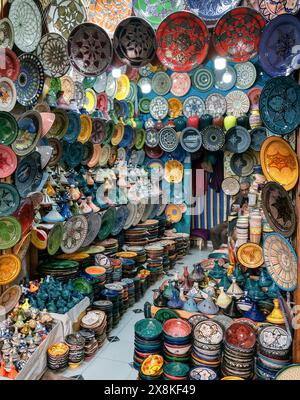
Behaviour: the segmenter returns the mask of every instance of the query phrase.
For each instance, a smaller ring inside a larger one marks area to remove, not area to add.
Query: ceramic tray
[[[61,248],[64,253],[69,254],[76,252],[80,248],[84,242],[86,238],[88,230],[88,223],[86,219],[83,215],[79,215],[69,219],[64,226],[64,232],[62,241]]]

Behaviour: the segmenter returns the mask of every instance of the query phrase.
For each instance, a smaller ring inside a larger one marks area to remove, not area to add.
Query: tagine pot
[[[255,299],[250,310],[244,313],[244,317],[247,318],[254,320],[252,321],[260,322],[264,322],[266,318],[264,314],[259,310],[257,302],[257,299]]]
[[[184,304],[183,306],[183,310],[187,311],[188,312],[197,312],[198,310],[197,305],[194,299],[193,298],[189,298]]]
[[[216,305],[223,309],[226,309],[228,305],[232,302],[232,298],[224,292],[224,288],[223,287],[219,287],[220,291],[219,297],[218,295],[216,302]]]
[[[191,274],[190,275],[190,279],[194,282],[201,282],[203,280],[205,275],[204,272],[203,268],[199,264],[195,264],[193,267],[193,270]]]
[[[180,298],[179,296],[179,292],[175,289],[173,291],[172,298],[168,301],[167,306],[170,308],[176,309],[180,309],[182,308],[184,304]]]

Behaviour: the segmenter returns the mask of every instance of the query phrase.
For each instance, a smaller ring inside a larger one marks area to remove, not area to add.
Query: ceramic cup
[[[188,116],[187,125],[188,127],[192,127],[198,129],[199,129],[199,121],[200,121],[198,116],[190,116],[189,118]]]

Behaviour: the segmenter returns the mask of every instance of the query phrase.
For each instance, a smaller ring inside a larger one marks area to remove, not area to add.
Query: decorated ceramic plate
[[[68,128],[63,138],[63,139],[69,143],[73,143],[78,140],[77,139],[80,133],[81,129],[81,124],[80,115],[77,113],[73,111],[68,111],[68,117],[69,121]]]
[[[20,63],[20,73],[17,81],[16,82],[17,100],[21,105],[26,106],[32,106],[36,104],[43,90],[44,82],[44,72],[43,67],[39,59],[33,54],[23,54],[19,57]]]
[[[20,286],[18,285],[14,285],[9,288],[1,295],[0,300],[0,305],[5,308],[5,310],[6,314],[10,312],[18,303],[22,294],[22,290]]]
[[[81,0],[55,0],[50,2],[50,6],[48,12],[47,20],[47,24],[49,32],[54,32],[62,35],[67,41],[72,30],[80,24],[85,23],[87,18],[85,8]]]
[[[172,223],[177,223],[181,221],[182,217],[182,212],[180,206],[179,206],[175,204],[168,204],[165,210],[165,214],[167,218],[168,221]]]
[[[205,111],[205,104],[203,100],[200,97],[196,96],[190,96],[184,101],[183,106],[183,113],[186,118],[188,118],[192,116],[196,116],[201,117],[202,115]]]
[[[55,119],[54,123],[50,129],[47,134],[47,137],[52,138],[54,138],[58,140],[62,139],[66,133],[68,129],[69,124],[69,120],[68,115],[66,111],[62,109],[56,109],[55,111],[54,109]]]
[[[293,248],[286,238],[276,233],[272,233],[267,235],[263,244],[263,249],[264,261],[269,274],[273,280],[278,286],[281,289],[285,291],[293,291],[297,286],[297,257]]]
[[[61,158],[62,154],[62,144],[59,140],[54,138],[50,138],[49,140],[48,138],[48,147],[49,145],[52,149],[52,154],[50,160],[48,164],[49,167],[53,167],[53,166],[57,165],[57,164]]]
[[[155,73],[152,79],[152,89],[157,95],[162,96],[166,95],[170,90],[172,86],[173,80],[172,82],[168,74],[162,71]]]
[[[202,144],[202,136],[199,130],[195,128],[191,127],[188,127],[183,130],[182,131],[180,137],[180,142],[183,149],[190,153],[193,153],[197,151],[201,148]]]
[[[14,82],[18,77],[20,70],[20,62],[17,56],[13,51],[8,48],[2,49],[0,46],[0,55],[1,59],[0,70],[0,77],[5,77],[10,79]]]
[[[165,118],[168,114],[169,108],[167,99],[161,96],[158,96],[151,100],[149,110],[152,117],[157,120],[161,120]]]
[[[73,168],[74,168],[80,164],[83,158],[83,147],[82,143],[78,142],[71,143],[65,142],[63,142],[63,152],[62,159],[68,167]]]
[[[0,179],[6,178],[13,174],[17,166],[17,158],[15,154],[10,147],[2,145],[0,145],[0,161],[1,159],[0,166]]]
[[[145,97],[144,97],[140,99],[139,104],[139,109],[142,113],[146,113],[146,114],[150,112],[150,104],[151,100]]]
[[[14,0],[10,7],[9,14],[9,19],[13,25],[14,31],[14,42],[17,47],[22,51],[28,53],[33,52],[36,48],[41,38],[42,32],[42,17],[40,11],[38,7],[33,0]]]
[[[107,74],[108,73],[104,72],[102,74],[98,76],[93,86],[93,88],[97,93],[101,93],[105,91],[107,80]]]
[[[274,181],[280,184],[288,191],[292,189],[297,183],[299,171],[297,156],[289,144],[282,138],[275,136],[271,136],[264,141],[260,152],[260,160],[264,175],[268,181]]]
[[[70,66],[70,61],[68,56],[67,47],[67,43],[64,37],[56,33],[50,33],[43,36],[38,45],[36,53],[43,66],[45,74],[51,77],[58,78],[66,75],[69,70]]]
[[[235,64],[234,67],[236,71],[236,77],[237,75],[235,87],[236,86],[239,90],[240,89],[244,90],[250,88],[255,83],[257,75],[256,68],[254,64],[249,61],[248,62]]]
[[[226,149],[231,152],[234,153],[243,153],[249,149],[251,142],[251,137],[247,129],[241,126],[237,125],[237,126],[230,128],[226,133]]]
[[[2,111],[0,111],[0,144],[8,146],[14,142],[17,136],[18,132],[18,125],[16,120],[14,116],[8,112]]]
[[[228,91],[232,89],[235,86],[237,77],[236,70],[231,66],[227,64],[225,69],[223,70],[216,70],[215,73],[215,88],[216,88],[222,91]]]
[[[262,205],[266,219],[267,219],[268,223],[275,232],[280,234],[287,238],[291,237],[295,231],[296,223],[296,217],[294,207],[290,197],[286,191],[283,186],[275,182],[267,182],[264,186],[262,193]]]
[[[133,203],[129,203],[127,207],[129,212],[127,219],[125,223],[124,228],[125,230],[130,228],[132,225],[134,221],[137,211],[137,205]]]
[[[191,87],[191,80],[190,76],[186,73],[182,73],[174,72],[171,76],[171,92],[174,96],[181,97],[186,95],[189,91]]]
[[[183,164],[180,162],[176,160],[170,160],[166,162],[165,167],[165,173],[164,177],[168,183],[179,183],[182,181],[183,177]]]
[[[70,77],[67,75],[64,76],[60,78],[61,86],[61,91],[65,92],[64,93],[64,97],[67,102],[70,102],[71,100],[76,98],[75,94],[76,90],[75,88],[75,84],[71,77]]]
[[[24,198],[31,192],[36,191],[42,180],[43,174],[41,167],[41,156],[39,152],[34,152],[22,158],[22,159],[19,163],[15,172],[15,184],[18,191],[21,197]],[[11,164],[9,168],[12,168]],[[16,168],[14,166],[13,170]]]
[[[232,114],[237,117],[247,113],[249,111],[250,105],[250,101],[248,97],[244,92],[236,90],[237,91],[233,91],[226,95],[227,111],[227,112]]]
[[[196,69],[192,77],[192,81],[194,86],[199,90],[203,92],[209,91],[214,85],[215,80],[213,71],[210,69],[205,67],[201,67],[203,68]]]
[[[232,177],[226,177],[222,182],[222,189],[225,194],[230,196],[234,196],[239,193],[240,189],[240,184],[238,180]]]
[[[101,228],[101,222],[102,224],[101,215],[98,213],[93,213],[89,214],[86,214],[85,217],[87,219],[88,225],[88,232],[85,240],[82,246],[83,247],[88,247],[96,238]]]
[[[157,55],[162,64],[173,71],[182,72],[188,71],[202,64],[207,55],[209,46],[209,33],[207,28],[203,21],[194,14],[186,11],[178,11],[180,12],[175,12],[168,16],[162,21],[157,30],[157,38],[158,46]]]
[[[141,150],[143,147],[145,143],[146,137],[146,131],[143,129],[137,129],[136,131],[135,142],[135,146],[137,150]]]
[[[261,13],[267,20],[271,20],[282,14],[295,14],[299,11],[300,5],[297,1],[291,0],[276,1],[270,0],[247,0],[250,6],[251,6]]]
[[[12,145],[12,148],[17,155],[22,156],[26,155],[30,153],[34,150],[37,145],[38,141],[40,140],[42,127],[42,121],[40,113],[36,111],[27,111],[26,113],[21,115],[18,120],[19,127],[19,131],[16,139]],[[33,133],[26,125],[27,121],[31,122],[31,126],[33,129]]]
[[[119,23],[114,33],[113,40],[113,45],[115,53],[120,60],[125,64],[129,65],[134,68],[139,68],[148,64],[155,58],[157,45],[155,32],[149,23],[142,18],[134,17],[129,17]]]
[[[260,151],[262,145],[264,141],[267,137],[267,132],[266,128],[262,127],[259,127],[255,128],[250,131],[251,141],[251,146],[249,147],[255,151]]]
[[[92,133],[93,128],[92,121],[91,117],[86,114],[82,114],[80,117],[81,123],[81,130],[77,140],[83,144],[89,141],[90,138]]]
[[[120,101],[121,100],[123,100],[128,96],[130,88],[130,82],[128,77],[124,74],[122,74],[118,80],[117,92],[116,93],[115,98]]]
[[[85,76],[97,76],[102,74],[111,62],[113,51],[111,41],[105,30],[98,26],[90,23],[83,23],[85,24],[78,25],[71,33],[68,39],[68,52],[72,66],[79,72]]]
[[[15,85],[11,79],[3,77],[1,78],[0,76],[0,111],[4,111],[8,112],[12,111],[15,106],[17,99],[17,95]]]
[[[48,254],[52,256],[57,253],[60,247],[60,245],[62,241],[64,232],[64,228],[63,223],[56,223],[52,229],[50,231],[48,235],[48,241],[47,246]]]
[[[201,131],[202,135],[203,142],[203,146],[206,150],[211,151],[217,151],[221,149],[224,146],[225,142],[225,135],[224,130],[219,127],[213,126],[212,125],[205,128]]]
[[[206,112],[214,118],[215,117],[221,116],[225,114],[226,113],[227,107],[226,98],[222,95],[218,93],[213,93],[207,97],[205,101],[205,108]]]
[[[255,157],[251,151],[247,151],[247,152],[239,154],[233,154],[230,161],[230,167],[233,173],[238,176],[242,177],[251,175],[253,172],[253,168],[256,163]]]
[[[215,345],[219,344],[223,341],[224,333],[222,327],[216,322],[208,320],[204,320],[206,321],[200,321],[195,327],[193,333],[196,340],[201,343]]]
[[[259,108],[259,103],[260,95],[262,91],[262,89],[257,87],[253,87],[255,88],[250,89],[247,94],[251,104],[251,109],[258,110]]]
[[[180,11],[185,8],[185,4],[183,0],[169,0],[162,2],[159,0],[155,0],[150,3],[147,2],[147,0],[135,0],[133,3],[133,8],[136,15],[148,21],[153,27],[157,27],[167,16],[174,12]]]
[[[177,118],[182,115],[183,106],[182,102],[179,99],[175,98],[170,98],[168,99],[169,109],[169,114],[170,118]]]
[[[86,111],[90,114],[94,113],[96,109],[97,105],[97,99],[96,94],[93,89],[87,89],[85,90],[84,103],[84,107]]]
[[[126,18],[131,16],[132,10],[132,0],[121,0],[123,1],[115,0],[112,1],[108,0],[91,0],[88,4],[87,12],[88,16],[88,21],[100,26],[107,31],[107,32],[111,37],[116,29],[119,23]]]
[[[79,215],[72,217],[65,223],[64,227],[64,231],[63,238],[61,244],[61,248],[64,253],[69,254],[76,252],[80,248],[84,242],[86,238],[88,230],[88,223],[86,219],[83,215]]]
[[[122,123],[119,123],[115,125],[115,127],[114,132],[111,140],[111,144],[114,146],[116,146],[120,144],[124,136],[125,127],[124,126]]]
[[[178,144],[178,139],[176,131],[173,128],[169,127],[165,127],[160,130],[159,135],[159,145],[163,150],[167,152],[171,152],[175,150],[177,148]]]
[[[5,254],[7,255],[1,255],[0,258],[0,284],[3,285],[7,285],[15,280],[18,276],[21,270],[21,261],[19,257],[15,255],[9,254]]]
[[[237,256],[239,263],[248,268],[256,268],[260,267],[263,263],[262,248],[258,244],[252,243],[246,243],[239,247],[237,252]]]
[[[100,241],[104,240],[110,235],[115,223],[116,215],[116,209],[112,207],[106,211],[101,214],[102,220],[101,228],[98,234],[98,237]]]
[[[283,135],[290,133],[297,128],[300,122],[300,87],[294,80],[288,77],[277,77],[269,80],[264,87],[260,96],[259,106],[261,118],[265,126],[272,132],[276,134]]]
[[[113,74],[108,74],[107,78],[105,91],[108,97],[113,98],[114,98],[117,91],[118,86],[117,81],[112,75]]]
[[[234,62],[244,62],[256,57],[258,53],[259,44],[261,35],[261,31],[267,23],[260,13],[251,8],[243,7],[237,7],[223,15],[218,22],[214,30],[213,37],[213,43],[216,50],[219,55],[228,59]]]
[[[111,146],[107,144],[106,144],[102,147],[101,152],[101,153],[99,161],[99,166],[105,166],[107,163],[109,159],[111,150]]]
[[[0,216],[7,216],[12,214],[18,209],[20,202],[20,196],[16,188],[13,186],[9,184],[5,183],[0,183]]]
[[[4,250],[12,248],[16,243],[18,243],[21,238],[21,233],[22,229],[20,224],[16,218],[8,216],[2,216],[4,217],[0,217],[0,250]]]
[[[4,18],[0,20],[0,48],[8,48],[12,49],[14,44],[14,30],[13,26],[11,22],[8,18]]]
[[[280,380],[288,381],[295,380],[299,380],[300,378],[300,364],[294,364],[280,370],[277,374],[275,378],[275,380],[282,381]]]

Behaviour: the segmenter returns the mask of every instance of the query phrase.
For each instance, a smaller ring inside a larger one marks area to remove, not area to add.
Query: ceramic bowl
[[[185,355],[189,352],[191,348],[191,344],[181,346],[179,345],[171,345],[167,343],[164,343],[165,347],[169,352],[169,353],[180,356]]]
[[[182,363],[175,362],[171,362],[169,363],[164,365],[163,370],[165,375],[166,374],[170,379],[175,378],[182,378],[187,376],[190,370],[189,365]]]
[[[40,113],[42,121],[42,137],[45,136],[49,132],[53,125],[55,121],[56,115],[53,113],[45,112],[41,112],[43,113]]]
[[[165,334],[164,335],[164,342],[173,345],[177,345],[181,346],[185,345],[190,344],[192,339],[191,336],[184,337],[182,338],[178,337],[176,338],[169,336]]]
[[[166,321],[163,326],[163,331],[166,336],[166,337],[175,338],[185,338],[191,335],[192,331],[192,327],[190,323],[182,319],[177,319],[173,318]]]
[[[243,323],[233,323],[227,330],[225,336],[226,342],[230,345],[239,348],[247,349],[251,349],[255,346],[256,340],[256,334],[254,330],[248,325]]]
[[[100,277],[106,274],[106,269],[104,267],[96,266],[92,266],[87,268],[86,267],[85,272],[89,275],[90,275],[94,277]]]
[[[161,335],[163,329],[161,323],[155,319],[151,318],[147,318],[136,322],[136,323],[134,328],[137,335],[142,338],[147,339],[153,340],[157,338]]]

